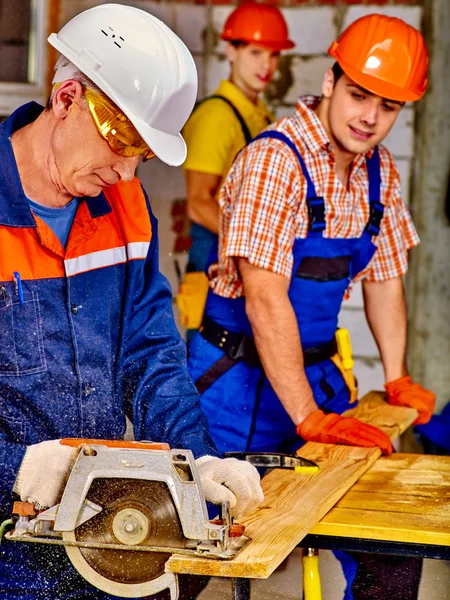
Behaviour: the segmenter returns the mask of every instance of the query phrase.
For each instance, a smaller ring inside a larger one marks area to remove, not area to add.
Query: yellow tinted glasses
[[[86,88],[84,95],[93,119],[100,134],[107,142],[114,153],[125,157],[142,156],[142,161],[144,162],[154,157],[155,153],[151,150],[142,138],[126,115],[120,112],[118,108],[108,100],[93,90]]]

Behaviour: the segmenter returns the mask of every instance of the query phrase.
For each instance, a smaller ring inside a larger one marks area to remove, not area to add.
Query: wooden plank
[[[363,448],[313,443],[307,443],[301,449],[301,455],[318,463],[321,471],[314,475],[297,474],[291,471],[275,470],[263,478],[262,485],[265,496],[264,505],[241,521],[246,527],[246,533],[251,539],[235,559],[228,561],[212,560],[173,555],[166,564],[166,571],[180,573],[203,574],[214,576],[267,578],[288,555],[319,520],[329,511],[344,494],[379,457],[382,452],[377,448]],[[357,408],[350,411],[352,415],[378,426],[387,432],[393,439],[406,429],[417,417],[417,412],[413,409],[389,406],[384,400],[384,395],[379,392],[372,392],[362,399]]]
[[[389,457],[380,458],[340,500],[320,522],[313,527],[310,533],[327,535],[441,545],[450,545],[450,457],[410,454],[396,454]]]

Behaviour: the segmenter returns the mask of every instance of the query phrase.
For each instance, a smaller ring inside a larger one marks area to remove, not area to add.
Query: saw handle
[[[60,445],[63,445],[77,448],[84,445],[101,445],[111,448],[113,448],[143,450],[159,450],[166,451],[170,450],[170,446],[166,443],[152,442],[143,442],[119,440],[111,440],[75,438],[65,438],[60,441]]]

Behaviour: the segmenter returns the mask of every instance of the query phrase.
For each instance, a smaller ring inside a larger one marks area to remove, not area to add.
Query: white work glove
[[[218,504],[228,500],[232,514],[237,519],[253,511],[265,499],[260,484],[260,477],[256,468],[248,462],[232,458],[221,459],[210,456],[201,456],[196,462],[204,494],[207,501]]]
[[[60,440],[51,440],[28,446],[17,475],[13,491],[19,495],[22,501],[34,503],[38,509],[55,506],[62,496],[63,489],[78,453],[78,448],[60,445]]]

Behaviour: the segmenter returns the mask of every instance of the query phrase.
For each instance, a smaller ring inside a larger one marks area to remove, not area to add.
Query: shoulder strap
[[[221,95],[216,94],[203,99],[197,103],[196,108],[205,102],[212,99],[220,99],[230,106],[239,122],[245,139],[246,144],[250,143],[253,139],[251,134],[246,123],[242,116],[232,102],[227,98]]]
[[[301,155],[293,141],[281,132],[275,130],[263,131],[253,141],[259,139],[268,138],[277,139],[285,143],[295,154],[307,183],[307,189],[306,200],[309,218],[309,230],[312,232],[323,232],[326,226],[325,219],[325,206],[323,198],[317,196],[314,184],[309,174],[303,159]]]
[[[379,152],[378,147],[375,147],[372,157],[370,159],[366,159],[367,170],[368,174],[369,192],[370,213],[368,222],[365,228],[368,234],[375,236],[379,235],[381,222],[384,212],[384,205],[380,202],[381,182],[381,174]]]

